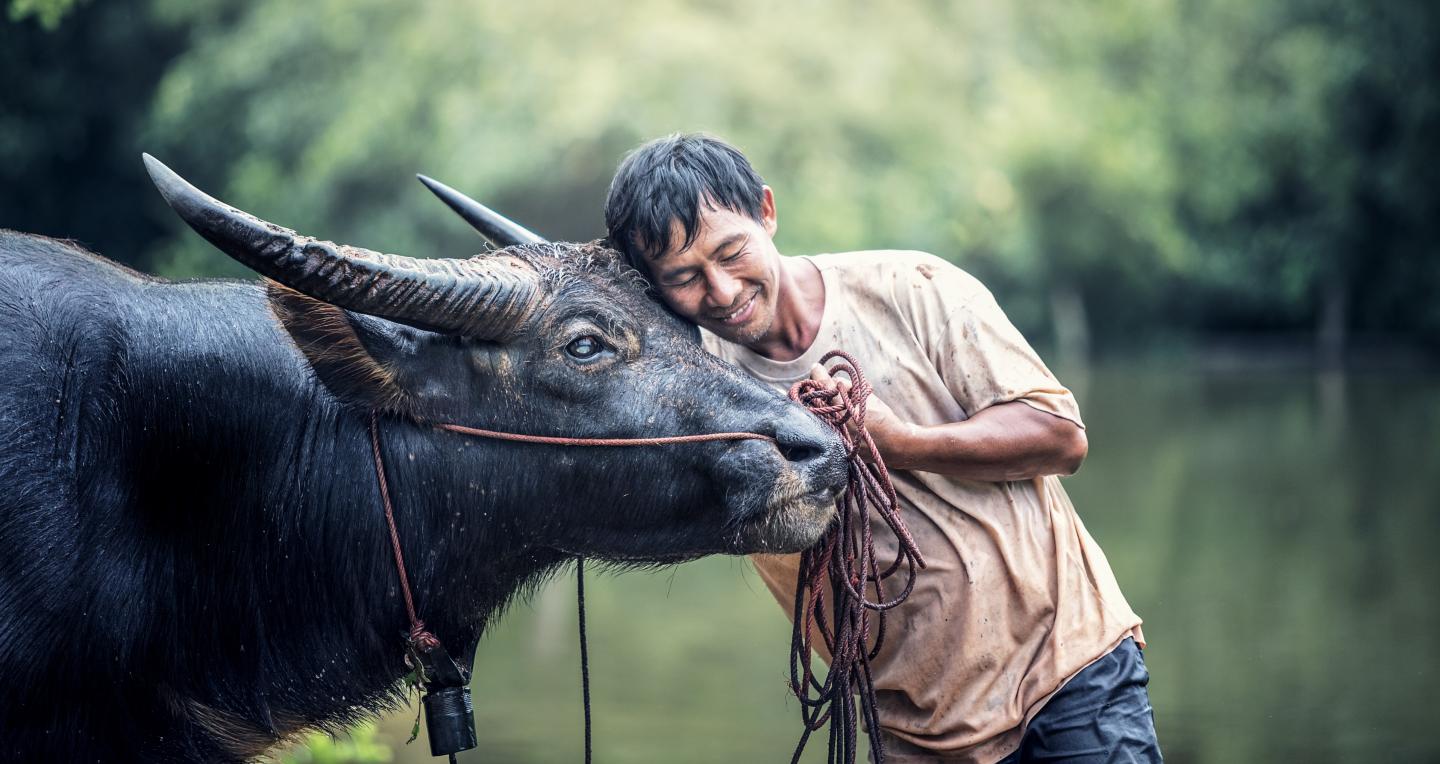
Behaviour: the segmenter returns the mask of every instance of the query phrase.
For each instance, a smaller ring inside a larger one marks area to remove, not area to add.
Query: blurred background
[[[420,171],[460,188],[550,238],[587,240],[603,234],[601,203],[615,164],[638,142],[673,131],[707,130],[738,145],[777,192],[782,253],[906,247],[938,253],[978,276],[1080,399],[1089,426],[1091,458],[1065,485],[1145,623],[1158,730],[1170,762],[1440,761],[1430,690],[1440,675],[1440,369],[1440,95],[1440,6],[1427,0],[1136,0],[887,4],[834,0],[589,3],[462,0],[0,0],[0,226],[68,239],[153,274],[250,277],[183,227],[147,182],[138,155],[146,150],[225,201],[311,235],[414,256],[462,256],[480,249],[477,238],[412,179]],[[800,725],[785,685],[789,625],[744,560],[717,558],[656,573],[590,579],[597,758],[601,761],[785,761]],[[578,761],[581,742],[573,580],[562,577],[510,613],[480,647],[474,690],[483,752],[460,760]],[[430,761],[423,741],[404,746],[414,713],[403,711],[339,744],[321,740],[282,755],[289,761]]]

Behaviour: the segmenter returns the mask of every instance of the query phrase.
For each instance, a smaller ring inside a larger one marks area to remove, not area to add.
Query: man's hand
[[[1038,410],[1019,400],[992,405],[959,422],[926,426],[905,422],[874,393],[867,401],[866,428],[885,462],[892,469],[928,471],[967,479],[997,482],[1032,479],[1039,476],[1074,474],[1087,454],[1088,444],[1084,430],[1072,421]],[[818,364],[812,368],[810,379],[849,392],[849,380],[833,378]],[[863,444],[856,429],[851,429],[851,438]],[[873,462],[873,456],[862,450],[862,456]]]
[[[888,455],[908,435],[912,425],[901,420],[888,405],[873,391],[866,402],[865,429],[882,457]],[[848,396],[851,388],[850,379],[832,377],[821,364],[814,364],[809,377],[829,389],[835,389]],[[875,462],[875,456],[870,451],[853,419],[846,426],[850,436],[860,449],[861,456],[868,462]]]

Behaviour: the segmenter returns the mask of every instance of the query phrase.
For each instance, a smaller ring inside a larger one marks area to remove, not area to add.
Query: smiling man
[[[643,145],[623,161],[612,183],[605,210],[609,237],[676,313],[700,326],[705,348],[782,391],[806,375],[827,379],[816,363],[829,349],[846,349],[863,364],[874,389],[867,426],[893,477],[904,519],[928,562],[907,602],[892,613],[885,650],[872,666],[888,759],[898,762],[1160,761],[1142,656],[1141,619],[1129,608],[1099,547],[1083,526],[1056,476],[1074,473],[1086,454],[1087,441],[1074,396],[1054,378],[980,283],[943,259],[919,252],[883,251],[783,257],[772,242],[778,225],[775,197],[739,150],[705,135],[674,135]],[[784,608],[792,608],[799,556],[753,556],[756,569]],[[894,559],[895,548],[876,548],[880,559]]]

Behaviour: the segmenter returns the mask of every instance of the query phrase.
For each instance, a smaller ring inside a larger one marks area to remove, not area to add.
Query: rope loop
[[[880,729],[870,662],[879,655],[885,636],[885,613],[905,600],[914,588],[916,572],[926,565],[900,515],[895,491],[887,470],[865,426],[868,400],[874,391],[856,360],[842,351],[830,351],[820,361],[838,360],[829,370],[832,376],[843,375],[849,379],[848,390],[808,379],[795,383],[788,395],[830,425],[845,444],[848,462],[848,491],[837,501],[838,519],[815,546],[802,553],[796,591],[790,660],[791,688],[800,701],[804,729],[791,762],[798,762],[811,733],[829,723],[829,761],[855,764],[858,724],[856,701],[868,730]],[[752,439],[773,441],[773,437],[745,431],[645,438],[583,438],[509,433],[438,422],[434,427],[463,435],[536,444],[564,446],[652,446]],[[441,643],[418,616],[403,556],[381,450],[377,414],[371,412],[369,430],[379,488],[408,622],[408,646],[423,653],[440,647]],[[876,557],[872,526],[882,526],[897,538],[897,557],[882,569]],[[576,576],[582,635],[582,668],[586,713],[586,761],[590,758],[588,664],[583,633],[583,578]],[[811,657],[821,644],[832,659],[822,682],[812,668]],[[905,567],[906,583],[894,597],[886,598],[887,581]],[[869,737],[872,761],[884,762],[884,751],[878,733]],[[830,613],[825,610],[825,590],[829,589]],[[870,614],[875,613],[873,632]]]
[[[408,638],[409,644],[422,653],[431,651],[442,645],[436,636],[428,630],[423,620],[417,618],[413,622],[409,631]]]
[[[841,351],[831,351],[820,362],[837,361],[828,370],[832,378],[843,374],[849,381],[848,389],[806,378],[793,385],[788,394],[832,427],[845,445],[848,458],[848,489],[838,502],[839,518],[815,546],[802,553],[796,588],[790,662],[792,690],[800,702],[804,730],[791,760],[798,763],[811,734],[829,723],[828,761],[855,763],[860,715],[872,733],[868,741],[872,761],[884,762],[870,662],[878,656],[885,639],[885,612],[901,604],[913,590],[917,571],[926,564],[899,512],[897,499],[889,473],[865,425],[867,405],[873,390],[855,358]],[[877,561],[873,528],[877,524],[888,530],[898,542],[896,559],[883,569]],[[817,632],[831,662],[823,682],[817,677],[811,662]],[[887,600],[885,582],[904,566],[906,575],[903,588]],[[826,613],[825,593],[828,589],[830,609]]]

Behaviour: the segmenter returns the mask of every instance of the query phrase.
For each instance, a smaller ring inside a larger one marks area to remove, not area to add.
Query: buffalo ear
[[[343,402],[370,410],[415,416],[415,400],[398,381],[395,372],[379,358],[394,340],[378,329],[381,321],[370,322],[339,307],[316,299],[269,279],[265,282],[271,309],[309,363],[315,374],[328,390]]]

